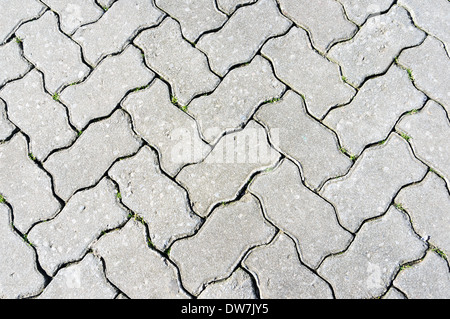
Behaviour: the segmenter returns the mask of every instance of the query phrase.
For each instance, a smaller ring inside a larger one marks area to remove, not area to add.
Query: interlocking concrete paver
[[[0,141],[4,140],[10,136],[13,132],[15,128],[15,127],[8,119],[6,111],[6,104],[2,101],[4,100],[0,100]]]
[[[82,45],[84,56],[87,62],[93,66],[97,65],[102,58],[110,54],[116,53],[122,50],[133,36],[135,36],[140,30],[157,25],[164,14],[153,5],[153,1],[141,0],[118,0],[105,13],[97,22],[81,27],[74,33],[73,39]]]
[[[14,216],[14,226],[23,233],[26,233],[34,223],[53,217],[60,208],[60,204],[57,199],[53,196],[50,177],[33,162],[29,157],[27,141],[25,137],[21,134],[16,134],[13,138],[4,144],[0,144],[0,193],[12,207]]]
[[[343,226],[353,232],[357,231],[363,222],[367,219],[382,215],[389,207],[393,198],[403,185],[419,181],[426,174],[427,167],[414,157],[408,143],[396,133],[392,133],[384,145],[376,146],[365,151],[346,176],[327,182],[321,190],[320,194],[334,204],[339,218]]]
[[[198,217],[193,215],[190,209],[186,192],[179,186],[161,173],[158,163],[156,154],[149,147],[144,147],[134,157],[117,162],[107,173],[119,184],[121,197],[124,204],[147,222],[152,243],[159,249],[163,251],[176,239],[182,237],[192,234],[194,230],[200,221]]]
[[[324,52],[333,44],[341,40],[349,39],[357,30],[357,26],[346,19],[344,14],[343,7],[335,0],[317,0],[313,2],[305,0],[278,0],[283,14],[287,16],[299,26],[306,28],[311,34],[311,39],[314,46],[321,51]],[[320,10],[316,9],[320,6]]]
[[[243,131],[227,135],[221,139],[214,149],[203,162],[183,168],[176,178],[187,190],[189,194],[193,209],[197,214],[203,217],[208,215],[212,207],[219,203],[234,200],[241,188],[244,187],[253,174],[271,167],[276,163],[280,156],[278,152],[271,148],[267,141],[265,130],[255,122],[251,121]]]
[[[257,279],[262,299],[332,299],[332,294],[331,290],[325,281],[319,277],[306,267],[300,263],[294,242],[284,234],[280,234],[270,245],[260,247],[253,249],[243,263],[254,274]]]
[[[62,150],[53,154],[44,162],[44,168],[52,174],[55,190],[58,195],[65,200],[69,199],[77,190],[95,185],[116,159],[130,155],[137,151],[141,143],[131,130],[130,118],[121,110],[117,110],[110,118],[92,124],[89,127],[70,148]]]
[[[2,22],[0,25],[0,44],[5,42],[16,30],[23,22],[31,20],[38,17],[46,8],[40,1],[36,0],[1,0],[0,4],[2,9],[0,13],[0,19]]]
[[[345,106],[333,110],[328,114],[324,120],[325,124],[335,130],[341,140],[342,145],[350,154],[359,155],[367,145],[386,139],[398,119],[404,112],[420,109],[425,101],[426,96],[415,88],[411,82],[407,72],[396,66],[392,66],[385,75],[368,80],[361,89],[351,103]]]
[[[337,0],[342,3],[345,9],[347,15],[349,19],[360,25],[364,24],[369,16],[375,16],[379,15],[391,7],[395,0]]]
[[[342,254],[330,256],[323,262],[318,271],[321,276],[330,283],[334,290],[336,298],[373,298],[382,295],[387,289],[395,274],[401,265],[421,258],[427,247],[413,231],[406,215],[391,206],[386,215],[380,218],[364,224],[349,249]]]
[[[80,130],[84,128],[91,120],[105,116],[111,113],[117,105],[129,90],[147,85],[154,78],[154,73],[145,67],[142,56],[138,49],[130,45],[121,54],[109,57],[102,61],[86,80],[79,84],[68,86],[61,94],[61,101],[68,107],[71,120],[74,125]],[[91,107],[95,104],[95,108]]]
[[[256,56],[249,65],[234,69],[228,74],[218,87],[212,94],[200,97],[196,99],[189,104],[188,111],[197,121],[204,137],[207,142],[214,144],[225,132],[234,130],[245,124],[250,118],[261,103],[274,99],[279,98],[285,89],[285,86],[274,77],[269,62],[260,56]]]
[[[228,277],[244,255],[250,248],[269,242],[274,233],[274,229],[264,219],[257,201],[252,195],[247,194],[240,200],[225,206],[220,206],[215,210],[195,236],[175,242],[172,247],[170,256],[178,266],[184,287],[194,295],[199,294],[204,286],[208,283]]]
[[[284,160],[280,166],[272,172],[262,174],[255,179],[248,189],[258,197],[261,201],[268,219],[278,227],[292,236],[297,242],[303,262],[313,268],[317,267],[324,257],[332,253],[336,253],[345,249],[352,238],[351,234],[339,226],[335,213],[331,205],[308,189],[302,183],[298,168],[292,162]]]
[[[409,299],[450,299],[450,274],[449,267],[444,258],[433,252],[428,252],[423,261],[413,265],[401,271],[394,281],[394,284],[406,294]]]
[[[416,156],[428,164],[434,169],[444,176],[450,186],[450,163],[449,159],[450,139],[450,121],[445,111],[440,105],[433,101],[429,101],[419,113],[406,116],[397,125],[397,129],[410,137],[410,142],[415,152]]]
[[[44,73],[45,83],[45,88],[53,94],[63,86],[80,80],[89,73],[89,67],[83,63],[79,46],[68,37],[59,31],[57,17],[55,13],[49,11],[37,20],[26,23],[17,30],[16,34],[23,42],[23,52],[25,57]]]
[[[257,0],[216,0],[219,9],[228,14],[232,14],[236,9],[238,7],[243,5],[250,4],[257,2]]]
[[[30,66],[22,56],[20,46],[16,41],[11,41],[1,46],[0,47],[0,88],[9,81],[22,77],[30,68]]]
[[[406,299],[406,297],[404,295],[404,294],[394,287],[391,287],[388,291],[383,297],[382,299],[388,299],[399,300]]]
[[[211,147],[201,140],[198,130],[196,121],[186,114],[176,106],[171,103],[170,93],[167,85],[159,79],[155,79],[155,81],[147,88],[132,93],[126,97],[122,104],[123,108],[129,112],[132,117],[134,130],[151,145],[158,149],[160,156],[160,164],[162,169],[173,177],[185,165],[199,162],[211,151]]]
[[[401,64],[410,70],[415,83],[417,87],[429,96],[442,104],[446,109],[448,114],[450,114],[450,92],[449,88],[450,78],[450,60],[441,42],[432,37],[428,36],[422,45],[403,51],[398,60]]]
[[[406,10],[398,6],[393,6],[388,13],[377,17],[371,17],[356,35],[349,41],[340,43],[331,48],[328,54],[329,58],[338,62],[347,81],[357,86],[361,85],[367,77],[383,73],[387,70],[392,63],[395,57],[405,48],[417,45],[421,43],[425,37],[425,33],[414,27],[410,19]]]
[[[241,268],[237,268],[230,277],[222,281],[210,284],[199,294],[198,299],[257,299],[257,295],[255,293],[252,280],[249,274]]]
[[[184,37],[191,42],[195,42],[202,33],[221,27],[227,19],[226,15],[217,10],[215,4],[215,0],[184,0],[180,1],[168,0],[155,0],[156,5],[163,10],[179,21],[181,25],[181,29]]]
[[[316,121],[307,114],[303,99],[297,94],[292,91],[288,91],[278,103],[264,105],[257,113],[255,117],[268,128],[269,134],[272,138],[273,145],[282,152],[300,162],[306,183],[315,189],[317,188],[327,179],[345,174],[348,169],[352,164],[351,160],[339,151],[337,140],[333,133],[324,126]]]
[[[67,146],[76,138],[77,134],[69,125],[65,108],[44,91],[42,74],[35,70],[32,70],[24,77],[7,85],[0,93],[0,97],[4,99],[8,106],[8,118],[30,137],[30,152],[39,160],[43,160],[49,155],[52,150]]]
[[[188,298],[188,295],[181,289],[179,284],[175,266],[167,262],[166,258],[148,247],[144,226],[139,222],[131,219],[124,227],[119,230],[107,234],[100,239],[94,246],[94,253],[102,257],[105,262],[106,272],[106,276],[114,285],[131,298],[136,299],[157,299]]]
[[[113,299],[117,293],[115,288],[114,288],[106,281],[101,260],[90,253],[85,256],[81,262],[69,265],[69,266],[60,270],[56,275],[52,281],[38,297],[37,299]]]
[[[309,112],[314,116],[320,119],[333,106],[346,103],[354,96],[355,90],[350,86],[344,83],[341,78],[338,65],[329,61],[315,51],[313,51],[306,32],[302,28],[293,27],[287,35],[277,38],[269,40],[262,49],[262,54],[268,57],[274,65],[275,73],[283,82],[287,84],[298,93],[304,95]]]
[[[42,268],[49,274],[53,276],[58,269],[63,265],[80,259],[88,250],[93,242],[100,236],[102,232],[116,228],[125,222],[128,212],[118,205],[116,195],[114,184],[106,179],[102,179],[98,185],[91,189],[79,192],[72,197],[55,219],[38,224],[30,231],[28,238],[36,248]]]
[[[197,47],[204,52],[208,56],[211,67],[213,71],[222,76],[226,74],[232,66],[250,61],[268,38],[281,34],[287,31],[292,23],[283,16],[279,11],[275,0],[260,0],[255,4],[240,8],[236,12],[218,32],[210,33],[202,36],[198,42]]]
[[[173,94],[181,105],[187,105],[196,95],[212,91],[219,84],[220,79],[210,71],[206,56],[182,38],[180,27],[176,21],[171,18],[167,18],[157,27],[143,31],[133,42],[145,51],[145,59],[148,65],[157,73],[170,83]]]
[[[35,255],[32,248],[14,231],[11,225],[12,222],[9,209],[5,204],[0,203],[0,299],[13,299],[32,296],[37,294],[43,289],[45,282],[44,278],[37,269],[35,261]]]

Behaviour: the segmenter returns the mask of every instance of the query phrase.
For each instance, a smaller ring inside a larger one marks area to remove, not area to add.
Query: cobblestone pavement
[[[150,0],[0,0],[0,298],[415,298],[450,298],[450,1],[444,0]]]

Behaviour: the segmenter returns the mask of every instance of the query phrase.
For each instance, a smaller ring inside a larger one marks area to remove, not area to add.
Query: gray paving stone
[[[230,277],[222,281],[216,282],[209,285],[199,294],[198,299],[257,299],[257,295],[256,295],[253,287],[253,283],[250,275],[241,268],[237,268]]]
[[[411,138],[410,142],[417,157],[421,159],[438,172],[446,179],[448,185],[450,185],[450,163],[449,159],[450,121],[445,111],[440,105],[433,101],[429,101],[419,113],[407,116],[400,121],[397,125],[398,130],[405,133]]]
[[[14,231],[11,225],[12,221],[10,215],[10,211],[5,204],[0,203],[0,282],[0,299],[14,299],[33,296],[40,292],[43,288],[45,283],[45,279],[38,271],[35,262],[35,255],[32,248]]]
[[[91,189],[79,192],[72,197],[54,220],[41,223],[32,228],[28,237],[36,248],[42,268],[52,277],[62,265],[79,260],[88,250],[93,242],[105,231],[113,229],[123,224],[126,220],[128,212],[118,205],[114,184],[110,181],[106,179],[102,179],[98,185]]]
[[[367,22],[355,36],[349,41],[340,43],[331,48],[328,54],[329,58],[337,62],[342,68],[343,75],[347,78],[346,80],[356,86],[360,86],[367,77],[385,72],[393,62],[394,58],[398,56],[402,49],[420,44],[425,37],[425,33],[419,29],[415,28],[410,19],[406,10],[399,6],[395,5],[385,14],[380,16],[369,18]]]
[[[236,9],[238,7],[248,4],[252,4],[258,1],[256,0],[216,0],[219,9],[228,14],[232,14]]]
[[[1,55],[0,64],[0,88],[9,81],[22,77],[30,68],[30,66],[22,56],[20,47],[18,43],[14,40],[1,46],[0,47],[0,57]]]
[[[185,237],[192,234],[200,221],[199,217],[192,214],[189,205],[186,192],[179,186],[161,173],[158,163],[157,155],[148,147],[144,147],[134,157],[117,162],[109,171],[108,173],[119,185],[123,203],[134,212],[144,219],[147,223],[152,243],[161,251],[165,251],[172,242],[181,237]]]
[[[336,131],[340,139],[342,147],[346,149],[350,154],[359,155],[367,145],[384,140],[395,125],[397,121],[403,113],[421,108],[426,100],[426,96],[414,87],[409,78],[408,73],[397,66],[393,65],[385,75],[368,80],[363,86],[351,103],[345,106],[333,110],[328,114],[324,120],[324,124]]]
[[[297,250],[293,241],[282,232],[269,246],[263,246],[253,249],[243,263],[256,277],[260,291],[261,298],[266,299],[332,299],[332,294],[331,289],[323,280],[302,264],[298,258]]]
[[[70,2],[63,0],[44,0],[45,3],[60,16],[60,26],[61,30],[67,34],[71,35],[82,25],[94,22],[100,18],[104,12],[95,2],[94,0],[84,0],[70,1]]]
[[[328,257],[319,268],[319,274],[331,284],[338,299],[359,298],[364,299],[378,297],[386,291],[400,265],[416,260],[422,257],[427,248],[425,244],[414,234],[407,216],[392,206],[382,218],[373,220],[363,225],[349,249],[342,254]]]
[[[420,184],[413,185],[401,190],[394,201],[403,207],[411,217],[412,224],[416,232],[421,236],[428,239],[433,245],[438,247],[448,256],[450,256],[450,239],[448,235],[450,232],[450,195],[443,180],[434,173],[430,172]]]
[[[196,47],[205,52],[209,59],[211,69],[219,75],[224,76],[232,66],[242,63],[249,62],[255,55],[268,38],[279,35],[287,31],[292,23],[282,15],[279,11],[275,0],[260,0],[256,4],[240,8],[236,12],[218,32],[210,33],[201,37]]]
[[[94,253],[99,255],[104,259],[106,276],[114,285],[132,299],[163,299],[188,298],[185,292],[181,290],[178,280],[176,268],[158,253],[148,247],[144,226],[141,223],[131,219],[122,229],[107,234],[100,239],[94,246]]]
[[[0,19],[2,22],[0,25],[0,44],[5,42],[16,30],[21,24],[27,21],[38,17],[46,8],[40,1],[36,0],[23,0],[19,1],[15,0],[10,1],[6,0],[2,0],[2,9],[0,15]]]
[[[339,225],[333,207],[302,184],[298,168],[291,161],[283,160],[282,164],[272,172],[264,173],[258,176],[250,185],[249,190],[261,200],[267,218],[279,228],[291,235],[295,239],[300,251],[301,260],[312,268],[317,268],[324,257],[332,253],[336,253],[345,249],[353,237]]]
[[[158,27],[146,30],[139,35],[134,41],[135,44],[144,50],[146,63],[157,73],[170,83],[173,94],[181,105],[187,105],[196,95],[212,91],[218,84],[220,79],[210,71],[207,60],[205,55],[195,48],[182,38],[180,27],[178,23],[171,18],[166,18]]]
[[[126,45],[140,30],[157,25],[163,17],[163,13],[154,6],[152,1],[142,0],[117,0],[97,22],[81,27],[74,34],[72,38],[82,46],[84,55],[87,62],[93,66],[97,65],[102,58],[110,54],[120,52]]]
[[[68,86],[61,94],[61,101],[68,107],[71,120],[74,125],[80,130],[84,128],[91,120],[101,117],[109,115],[129,90],[147,85],[154,78],[154,73],[145,67],[140,51],[136,47],[129,45],[121,54],[108,57],[99,64],[86,80],[79,84]],[[95,108],[91,106],[95,104]]]
[[[240,201],[219,207],[215,210],[195,236],[177,241],[173,244],[170,255],[179,268],[183,286],[194,295],[199,294],[205,285],[211,282],[227,278],[232,272],[250,248],[269,242],[274,234],[274,229],[264,219],[257,201],[252,195],[247,194]]]
[[[180,1],[168,0],[155,0],[156,5],[180,22],[182,33],[187,40],[194,42],[198,39],[201,34],[208,31],[219,28],[224,24],[227,19],[226,15],[217,10],[215,3],[215,0],[184,0]]]
[[[406,299],[406,297],[404,295],[404,294],[394,287],[391,287],[386,294],[382,299],[395,300],[402,299]]]
[[[283,14],[287,16],[299,26],[306,28],[310,32],[313,45],[320,51],[325,52],[333,44],[339,41],[351,38],[357,30],[357,26],[346,19],[342,5],[338,2],[334,0],[320,0],[316,1],[298,0],[278,0]]]
[[[367,219],[382,215],[389,207],[393,198],[402,186],[419,180],[426,174],[427,167],[414,157],[410,148],[405,140],[395,133],[392,133],[385,144],[368,149],[364,152],[346,176],[327,182],[321,190],[320,194],[334,204],[341,224],[352,232],[356,232],[363,222]]]
[[[24,24],[17,30],[16,34],[23,42],[23,53],[25,57],[44,73],[45,83],[45,88],[53,94],[63,86],[80,80],[88,74],[89,70],[88,66],[83,63],[79,46],[68,37],[59,31],[57,17],[53,12],[49,11],[37,20]]]
[[[44,166],[53,177],[55,191],[59,196],[65,200],[69,199],[76,190],[95,185],[114,162],[118,158],[130,155],[137,151],[140,145],[140,142],[132,131],[129,117],[123,111],[118,110],[109,118],[92,124],[89,127],[70,148],[54,153],[45,161]]]
[[[422,45],[404,51],[399,58],[399,63],[411,70],[414,81],[417,87],[429,96],[442,104],[446,109],[448,114],[450,114],[450,91],[448,85],[450,82],[450,60],[441,42],[429,36],[428,36]]]
[[[0,97],[6,101],[8,106],[8,116],[11,121],[30,137],[30,152],[39,160],[44,160],[52,150],[68,146],[76,138],[77,134],[69,125],[65,108],[59,103],[53,100],[52,96],[44,91],[42,74],[34,69],[21,79],[8,84],[0,93]]]
[[[176,178],[188,191],[193,209],[199,215],[203,217],[207,216],[214,205],[223,202],[229,201],[235,199],[239,191],[247,182],[254,173],[261,171],[273,166],[279,160],[279,153],[272,149],[268,144],[265,130],[254,121],[250,121],[244,130],[237,133],[230,134],[223,137],[204,161],[198,164],[191,165],[183,168]]]
[[[15,128],[15,127],[8,119],[6,111],[6,106],[2,99],[1,101],[0,99],[0,141],[4,140],[10,136],[13,132]]]
[[[269,62],[260,56],[256,56],[250,64],[235,69],[230,72],[212,94],[200,97],[192,101],[189,106],[188,112],[194,116],[206,141],[214,145],[226,131],[232,131],[244,125],[250,118],[261,103],[280,97],[285,90],[285,86],[274,77]]]
[[[378,16],[390,8],[394,2],[394,0],[339,0],[343,5],[345,9],[347,15],[349,19],[360,25],[364,24],[369,16]]]
[[[113,299],[117,293],[115,288],[113,287],[106,281],[101,260],[89,252],[79,263],[69,265],[69,266],[60,270],[38,298],[36,299]]]
[[[446,30],[450,30],[450,21],[448,18],[450,15],[450,6],[449,1],[443,0],[419,1],[421,0],[401,0],[397,3],[408,9],[414,21],[420,28],[444,42],[448,53],[450,50],[450,34]]]
[[[289,33],[285,36],[269,40],[264,46],[261,51],[263,55],[268,57],[273,63],[276,75],[285,83],[297,92],[304,95],[309,112],[315,117],[320,119],[331,107],[348,102],[356,92],[353,88],[342,81],[338,65],[329,61],[313,50],[309,41],[307,33],[302,28],[293,27]]]
[[[288,91],[278,103],[264,105],[257,113],[256,118],[268,129],[272,144],[283,153],[297,161],[302,165],[302,172],[306,183],[314,189],[318,188],[327,179],[345,174],[352,164],[351,160],[340,151],[336,138],[331,131],[308,115],[306,111],[303,99],[297,94],[292,91]]]
[[[175,176],[184,165],[198,162],[205,158],[207,154],[211,151],[211,147],[201,140],[196,121],[176,106],[172,104],[169,89],[167,85],[159,79],[156,79],[148,88],[129,94],[122,103],[122,107],[129,112],[132,117],[134,130],[151,145],[157,149],[160,155],[160,162],[161,168],[171,176]]]
[[[26,233],[33,224],[41,220],[45,220],[54,216],[60,208],[60,204],[53,195],[52,190],[50,177],[42,170],[29,158],[26,138],[21,134],[16,134],[13,138],[4,144],[0,144],[0,193],[12,207],[14,216],[14,225],[21,233]]]
[[[409,299],[450,299],[450,274],[449,267],[445,259],[444,259],[434,252],[428,252],[423,261],[401,271],[393,283],[406,294]]]

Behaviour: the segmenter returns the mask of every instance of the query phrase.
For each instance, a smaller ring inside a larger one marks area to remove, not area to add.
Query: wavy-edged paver
[[[329,256],[322,264],[318,270],[320,275],[332,285],[337,299],[372,298],[380,296],[386,291],[392,281],[394,276],[402,264],[416,260],[422,257],[427,248],[426,244],[413,232],[407,215],[391,206],[387,213],[382,217],[366,223],[362,226],[351,246],[342,254]]]
[[[104,235],[95,245],[93,249],[95,254],[102,257],[105,263],[105,271],[107,279],[129,297],[133,299],[169,299],[188,298],[189,296],[182,290],[178,279],[176,267],[157,252],[149,248],[147,241],[144,225],[139,222],[132,219],[121,229]]]
[[[160,162],[161,168],[171,176],[175,176],[184,165],[200,162],[211,151],[211,147],[202,140],[199,134],[197,122],[179,108],[171,103],[171,99],[168,86],[162,80],[157,79],[147,88],[129,94],[122,103],[122,107],[129,112],[132,118],[134,130],[151,145],[158,150],[160,157]]]
[[[450,114],[450,91],[449,87],[450,79],[450,60],[441,42],[429,35],[421,45],[404,51],[400,56],[398,60],[400,64],[409,69],[414,80],[415,85],[429,96],[442,104],[446,109],[448,114]]]
[[[12,207],[14,216],[14,226],[23,233],[26,233],[34,223],[53,217],[60,208],[60,203],[53,195],[50,177],[33,162],[28,153],[28,147],[26,138],[21,134],[16,134],[13,138],[4,144],[0,144],[0,193]]]
[[[227,16],[218,10],[215,5],[214,0],[183,0],[179,1],[169,0],[155,0],[156,5],[163,10],[179,21],[183,35],[188,41],[195,42],[202,33],[219,28],[224,24],[227,19]]]
[[[267,141],[267,137],[264,129],[254,121],[250,122],[243,131],[227,135],[223,137],[203,162],[185,167],[180,172],[176,178],[187,190],[189,194],[193,209],[197,214],[203,217],[208,215],[212,207],[218,203],[230,201],[235,199],[239,192],[245,185],[253,174],[271,167],[278,161],[280,154],[270,147]]]
[[[281,232],[270,245],[258,247],[252,250],[243,262],[244,266],[252,272],[256,278],[262,299],[332,299],[332,293],[328,284],[300,262],[294,242],[286,235]]]
[[[77,190],[95,185],[102,177],[116,159],[130,155],[137,151],[140,145],[140,141],[132,131],[130,120],[129,116],[121,110],[117,110],[112,116],[106,119],[92,124],[77,140],[70,148],[62,150],[51,155],[44,163],[44,167],[53,177],[55,191],[59,196],[65,200],[69,199]]]
[[[336,44],[328,53],[328,57],[336,62],[341,66],[343,74],[348,82],[356,86],[360,86],[364,82],[366,78],[375,75],[384,73],[403,49],[421,44],[425,37],[425,33],[414,26],[407,12],[404,8],[395,5],[390,9],[388,13],[378,16],[369,18],[367,22],[355,36],[349,41]]]
[[[170,179],[162,174],[158,164],[157,156],[149,147],[145,146],[133,157],[119,161],[110,169],[108,173],[119,185],[121,197],[124,204],[134,212],[144,219],[148,225],[150,240],[157,248],[163,251],[175,240],[181,237],[185,237],[192,234],[197,226],[200,222],[200,218],[192,214],[189,204],[186,192],[178,185]]]
[[[30,64],[22,57],[19,43],[16,41],[11,41],[1,46],[0,47],[0,88],[9,81],[22,77],[30,68]]]
[[[241,268],[237,268],[230,277],[224,280],[213,283],[209,285],[199,294],[198,299],[257,299],[257,296],[255,292],[252,279],[250,275],[245,271]]]
[[[146,30],[139,34],[133,43],[142,48],[145,54],[145,59],[149,67],[170,83],[173,94],[181,105],[186,105],[197,95],[212,91],[218,84],[220,80],[217,76],[210,71],[206,56],[182,38],[182,36],[179,24],[173,18],[166,18],[158,27]]]
[[[201,37],[197,44],[197,48],[205,52],[209,59],[210,64],[213,71],[222,76],[226,74],[232,66],[250,61],[268,38],[285,33],[291,25],[293,23],[280,14],[275,0],[260,0],[255,4],[238,9],[227,22],[219,31],[207,34]]]
[[[404,117],[396,126],[399,131],[410,137],[410,142],[417,157],[425,162],[438,172],[443,175],[449,185],[450,181],[450,163],[449,159],[450,139],[450,121],[448,115],[442,107],[431,99],[420,112],[416,114],[412,114]]]
[[[129,45],[121,54],[108,57],[99,64],[86,80],[79,84],[69,86],[61,93],[60,100],[68,107],[70,117],[73,124],[80,130],[84,128],[91,120],[109,115],[116,107],[129,90],[141,87],[147,85],[154,77],[154,73],[145,67],[140,51],[136,47]]]
[[[351,38],[353,34],[357,32],[357,26],[346,19],[343,8],[336,0],[318,0],[314,1],[302,0],[278,0],[283,14],[287,16],[299,26],[306,28],[310,32],[313,45],[322,52],[326,52],[331,45],[339,41]]]
[[[293,237],[296,241],[300,251],[300,255],[303,262],[313,268],[317,268],[320,263],[327,255],[345,250],[353,236],[339,225],[333,207],[319,196],[308,189],[302,183],[298,168],[295,164],[284,159],[280,166],[273,171],[261,174],[250,184],[249,190],[260,199],[267,217],[275,225]]]
[[[117,290],[106,280],[103,269],[103,265],[100,259],[89,252],[79,263],[74,263],[60,270],[42,293],[36,299],[113,299],[117,293]]]
[[[194,116],[206,141],[214,145],[222,135],[228,131],[232,131],[244,125],[250,118],[261,103],[271,100],[279,98],[285,89],[285,85],[278,81],[273,74],[269,62],[260,56],[256,56],[250,64],[232,70],[224,79],[212,94],[200,97],[191,102],[188,108],[188,112]]]
[[[382,298],[382,299],[386,299],[399,300],[406,299],[405,294],[400,291],[396,288],[395,287],[391,287],[388,291]]]
[[[104,14],[97,22],[83,26],[76,31],[73,35],[73,39],[79,43],[83,49],[84,56],[87,62],[93,66],[97,65],[101,59],[108,55],[119,52],[124,48],[131,38],[135,36],[140,30],[157,25],[164,15],[161,11],[154,6],[153,1],[143,0],[117,0]]]
[[[394,281],[394,285],[404,292],[409,299],[450,299],[450,274],[449,267],[445,259],[434,252],[428,252],[424,259],[419,263],[410,266],[401,271]]]
[[[342,81],[338,65],[331,62],[313,50],[306,31],[298,27],[294,27],[284,36],[269,40],[264,46],[261,51],[273,63],[276,75],[285,83],[298,93],[304,96],[309,112],[315,117],[320,119],[332,107],[341,104],[347,103],[353,97],[356,92],[353,88]]]
[[[350,154],[359,155],[367,145],[384,140],[395,125],[396,122],[404,112],[420,109],[426,100],[426,96],[415,88],[409,78],[408,73],[397,66],[393,65],[385,75],[368,80],[362,87],[354,99],[349,104],[339,108],[331,110],[324,120],[324,124],[336,131],[340,139],[342,147],[346,149]]]
[[[268,243],[273,236],[275,229],[264,219],[257,200],[251,194],[247,194],[238,201],[224,206],[217,207],[195,236],[177,241],[172,245],[170,256],[179,267],[183,286],[194,295],[199,294],[205,285],[211,282],[226,278],[230,275],[248,250],[255,246]]]
[[[67,146],[76,138],[77,134],[70,126],[68,120],[65,108],[44,91],[42,74],[34,69],[24,77],[7,85],[0,93],[0,97],[4,99],[8,106],[8,116],[11,122],[18,126],[30,139],[30,152],[39,160],[44,160],[53,150]]]
[[[59,30],[57,17],[55,13],[48,11],[39,19],[25,24],[16,31],[16,35],[23,41],[23,53],[25,57],[44,73],[45,85],[46,89],[53,94],[65,85],[81,80],[88,74],[90,70],[88,66],[83,63],[79,46]]]
[[[357,231],[363,222],[367,219],[382,215],[389,207],[395,195],[404,185],[419,181],[426,173],[427,167],[415,158],[407,142],[396,133],[392,133],[384,145],[378,145],[366,150],[358,159],[350,171],[346,176],[326,182],[320,193],[334,205],[342,225],[353,232]]]
[[[259,0],[216,0],[219,9],[224,12],[230,15],[239,7],[243,5],[252,4],[258,1]]]
[[[293,158],[301,164],[304,178],[306,183],[315,189],[320,187],[325,180],[345,174],[352,164],[351,160],[339,150],[338,142],[334,134],[327,128],[308,115],[305,106],[303,99],[297,94],[290,90],[285,94],[281,100],[273,104],[267,104],[260,108],[256,115],[256,119],[261,122],[267,127],[272,144],[283,153]]]
[[[128,212],[118,204],[115,186],[112,182],[104,178],[94,188],[79,192],[70,199],[55,219],[38,224],[29,232],[28,237],[36,248],[42,268],[49,274],[53,276],[60,266],[80,259],[88,250],[93,242],[105,231],[113,229],[123,224],[126,220]]]
[[[4,100],[0,100],[0,141],[4,140],[10,136],[13,132],[15,128],[15,127],[9,120],[6,111],[6,104],[2,101]]]
[[[373,16],[378,16],[387,10],[391,7],[395,0],[337,0],[344,6],[346,14],[351,21],[353,21],[359,25],[361,25],[365,23],[368,17]]]

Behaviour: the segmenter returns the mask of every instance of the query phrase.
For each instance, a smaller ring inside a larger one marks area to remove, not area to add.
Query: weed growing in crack
[[[21,37],[16,37],[15,39],[16,43],[20,44],[23,43],[23,39],[19,38]]]
[[[28,155],[31,160],[36,161],[36,158],[33,153],[29,153]]]
[[[170,256],[171,248],[169,248],[165,250],[164,253],[168,256]]]
[[[346,154],[347,154],[347,150],[343,147],[340,147],[339,149],[341,153]]]
[[[341,78],[343,82],[347,83],[347,77],[343,76]]]
[[[34,246],[28,239],[26,234],[24,234],[23,237],[23,239],[29,246],[34,247]]]
[[[149,248],[156,249],[156,247],[152,242],[150,238],[147,238],[147,244]]]
[[[1,193],[0,196],[0,203],[5,203],[5,199]]]
[[[402,205],[402,204],[399,203],[395,203],[394,206],[397,210],[404,212],[405,210]]]
[[[176,96],[172,96],[171,99],[171,103],[175,105],[177,105],[178,101],[178,98]]]
[[[188,108],[188,106],[181,106],[181,110],[185,112],[187,112]]]
[[[83,133],[83,131],[81,130],[77,132],[78,137],[82,135]]]
[[[436,247],[434,247],[433,246],[432,251],[436,253],[442,258],[446,260],[448,260],[446,255],[443,251]]]
[[[267,103],[272,103],[270,104],[275,103],[281,100],[280,98],[273,98],[264,102]]]
[[[118,199],[122,199],[122,196],[120,192],[117,192],[116,197]]]
[[[413,115],[418,113],[420,111],[418,109],[414,109],[410,111],[409,110],[408,115]]]
[[[405,133],[401,132],[400,135],[401,137],[407,141],[410,141],[411,139],[411,137]]]
[[[54,99],[52,100],[59,101],[60,99],[60,97],[58,93],[54,93],[52,97]]]
[[[406,71],[407,71],[409,78],[411,81],[414,81],[414,77],[411,69],[407,69]]]
[[[149,85],[147,85],[145,86],[139,87],[133,90],[135,91],[132,92],[137,92],[145,89],[149,87]]]

